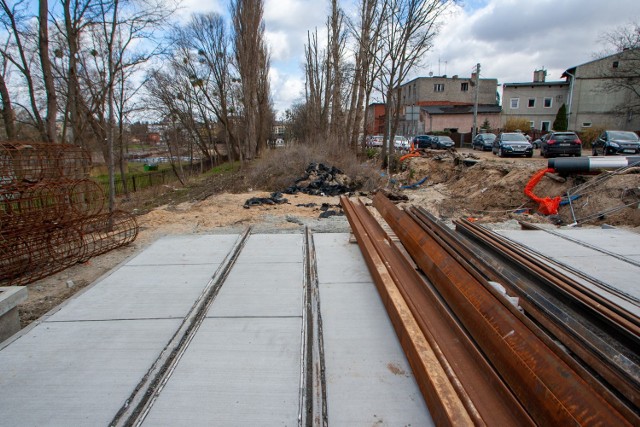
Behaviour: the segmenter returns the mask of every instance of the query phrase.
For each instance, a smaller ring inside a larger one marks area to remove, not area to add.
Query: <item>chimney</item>
[[[536,70],[534,71],[534,75],[533,82],[536,83],[541,82],[545,82],[546,78],[546,74],[547,74],[546,70],[542,69],[538,70]]]

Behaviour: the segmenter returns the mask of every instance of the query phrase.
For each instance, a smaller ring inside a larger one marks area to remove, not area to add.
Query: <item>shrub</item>
[[[502,130],[505,132],[513,132],[519,130],[527,133],[530,129],[530,121],[525,118],[509,118],[506,122]]]
[[[592,148],[592,142],[606,129],[601,126],[593,126],[582,131],[578,133],[579,136],[583,144],[583,148]]]

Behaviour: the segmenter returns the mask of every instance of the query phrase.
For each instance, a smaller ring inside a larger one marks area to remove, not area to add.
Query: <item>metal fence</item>
[[[151,171],[138,174],[127,175],[124,182],[119,174],[115,176],[115,192],[116,196],[125,194],[125,181],[128,192],[136,192],[148,188],[156,186],[163,185],[179,180],[173,169],[168,169],[159,171]],[[182,170],[185,178],[191,176],[197,175],[209,170],[214,166],[214,162],[210,159],[195,163],[186,165],[182,165]],[[101,183],[106,195],[109,191],[109,182]]]

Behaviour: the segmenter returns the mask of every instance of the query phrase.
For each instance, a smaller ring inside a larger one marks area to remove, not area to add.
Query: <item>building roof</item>
[[[558,86],[569,85],[569,81],[547,81],[543,82],[536,82],[514,83],[503,83],[503,87],[525,87],[532,86],[530,87],[554,86]]]
[[[568,68],[563,72],[562,77],[569,78],[569,74],[574,75],[577,68],[583,66],[604,60],[616,57],[620,57],[627,54],[631,51],[635,51],[640,49],[626,49],[608,56],[601,57],[581,64]]]
[[[474,109],[474,105],[457,105],[453,106],[449,105],[434,105],[430,106],[422,107],[422,111],[426,112],[427,114],[434,115],[457,114],[473,114]],[[476,112],[485,114],[488,113],[496,113],[496,114],[501,112],[501,106],[497,105],[486,105],[478,105],[478,111]]]

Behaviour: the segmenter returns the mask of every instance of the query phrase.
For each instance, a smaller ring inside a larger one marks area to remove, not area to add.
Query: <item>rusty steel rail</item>
[[[634,425],[638,419],[629,419],[601,395],[560,357],[506,306],[487,289],[488,285],[470,273],[438,243],[439,239],[427,230],[422,229],[407,213],[400,210],[379,192],[374,199],[374,205],[391,227],[409,253],[437,290],[460,322],[535,422],[542,425]]]
[[[481,281],[488,280],[499,283],[505,287],[510,295],[519,297],[519,304],[527,315],[510,306],[512,313],[529,325],[531,330],[551,348],[556,348],[556,353],[592,387],[630,420],[638,416],[638,398],[640,394],[638,383],[639,369],[637,351],[637,337],[626,339],[629,335],[613,333],[603,325],[595,323],[592,316],[577,311],[575,305],[558,299],[541,278],[521,264],[498,258],[475,244],[462,233],[455,233],[422,208],[410,207],[405,210],[422,227],[430,230],[446,243],[447,251],[472,274]],[[494,287],[488,287],[499,298],[505,298]],[[559,342],[572,352],[567,352],[558,346]],[[535,325],[541,325],[544,330]]]
[[[533,420],[493,369],[488,361],[478,350],[472,340],[452,315],[437,293],[417,272],[387,235],[362,203],[353,203],[343,196],[341,202],[364,254],[366,260],[408,358],[431,413],[438,425],[462,425],[470,423],[474,425],[534,425]]]

